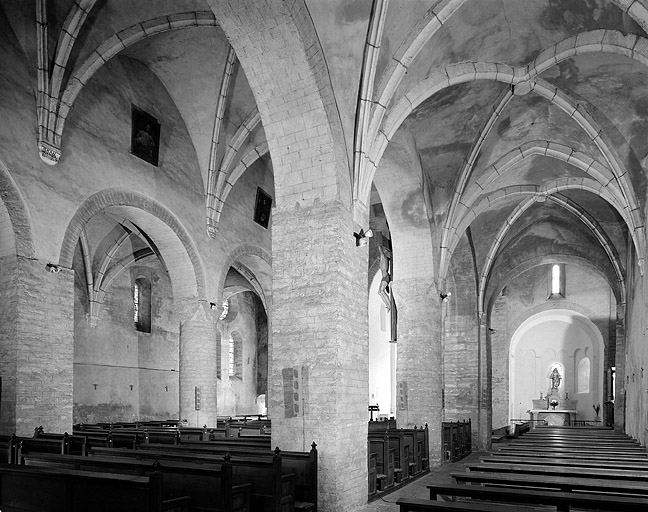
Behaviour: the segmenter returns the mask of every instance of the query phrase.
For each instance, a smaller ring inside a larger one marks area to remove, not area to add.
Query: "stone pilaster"
[[[187,421],[189,426],[216,425],[217,405],[217,343],[216,320],[212,311],[202,302],[185,305],[183,317],[180,327],[179,353],[180,367],[179,384],[180,406],[180,418]]]
[[[308,451],[313,441],[317,443],[319,455],[319,509],[327,511],[358,510],[366,503],[367,480],[368,363],[367,291],[366,282],[368,247],[356,247],[351,213],[336,200],[314,202],[313,206],[278,209],[273,212],[273,285],[271,337],[269,348],[269,414],[272,419],[272,443],[281,449]]]
[[[398,310],[398,337],[396,378],[397,382],[397,423],[400,428],[411,428],[428,424],[430,431],[430,466],[438,466],[442,460],[441,447],[441,432],[443,417],[442,401],[443,387],[443,359],[441,339],[441,320],[442,304],[437,288],[426,279],[409,278],[397,280],[392,284]]]
[[[479,405],[477,426],[473,426],[473,432],[477,433],[476,439],[473,439],[473,450],[485,450],[490,449],[491,445],[493,408],[492,409],[493,399],[492,372],[493,363],[492,350],[489,336],[487,336],[487,328],[484,321],[480,321],[479,326],[477,343],[479,371],[478,376],[479,389],[480,395],[478,398]]]
[[[70,431],[72,426],[73,400],[73,271],[52,266],[47,267],[47,262],[11,256],[3,259],[1,266],[0,289],[0,368],[2,379],[2,405],[0,425],[3,432],[15,432],[19,435],[31,435],[34,428],[42,425],[48,431]]]
[[[616,327],[616,355],[615,360],[616,364],[615,383],[614,420],[614,428],[625,432],[626,384],[625,370],[626,362],[626,331],[625,326],[626,304],[617,304]]]

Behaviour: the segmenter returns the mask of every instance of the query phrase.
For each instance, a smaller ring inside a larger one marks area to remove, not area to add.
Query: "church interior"
[[[319,511],[361,510],[367,502],[368,421],[394,418],[400,428],[429,428],[429,465],[443,464],[442,422],[470,421],[473,450],[489,450],[493,429],[523,421],[611,426],[646,445],[648,436],[648,277],[645,273],[648,151],[648,0],[31,0],[0,0],[0,434],[31,435],[39,425],[49,432],[71,432],[73,425],[177,419],[188,427],[216,426],[219,417],[268,416],[273,447],[305,451],[317,443]]]

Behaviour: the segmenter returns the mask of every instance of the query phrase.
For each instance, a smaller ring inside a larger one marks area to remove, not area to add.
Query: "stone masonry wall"
[[[320,504],[325,504],[327,510],[356,510],[366,502],[367,456],[366,450],[368,377],[367,289],[366,284],[367,248],[356,247],[353,235],[355,228],[349,213],[338,202],[333,201],[306,208],[300,207],[275,211],[273,229],[273,299],[272,336],[269,349],[270,366],[269,385],[269,414],[272,418],[273,444],[283,449],[308,450],[313,441],[318,444],[320,473],[319,484]],[[292,407],[292,378],[295,367],[301,374],[296,410]]]
[[[16,434],[21,435],[33,434],[34,428],[42,425],[46,431],[70,431],[72,426],[73,346],[73,273],[65,268],[59,274],[46,271],[46,262],[19,258],[15,267],[14,288],[16,307],[16,339],[21,340],[17,350],[16,407]]]

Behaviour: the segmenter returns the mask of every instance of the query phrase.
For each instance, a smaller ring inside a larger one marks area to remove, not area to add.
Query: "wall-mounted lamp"
[[[446,292],[444,293],[440,293],[440,298],[441,298],[443,302],[448,302],[450,296],[452,295],[451,292]]]
[[[369,238],[373,237],[373,233],[372,229],[369,229],[365,232],[362,228],[359,233],[354,232],[354,236],[356,239],[356,247],[365,246],[369,243]]]
[[[49,272],[54,273],[58,273],[62,270],[61,269],[58,265],[51,263],[47,263],[46,266],[46,270]]]

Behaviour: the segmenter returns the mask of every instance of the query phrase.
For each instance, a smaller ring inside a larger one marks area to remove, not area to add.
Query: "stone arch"
[[[5,164],[0,159],[0,198],[2,205],[0,209],[0,255],[14,254],[21,257],[30,258],[35,258],[35,250],[32,220],[22,194]]]
[[[500,279],[490,282],[488,286],[492,286],[492,292],[488,294],[489,300],[484,303],[484,311],[487,317],[490,317],[492,309],[499,294],[509,281],[529,270],[538,266],[545,265],[550,263],[577,264],[598,273],[608,284],[613,292],[615,299],[618,303],[623,303],[624,298],[621,294],[621,289],[618,282],[602,269],[588,260],[573,254],[547,254],[531,258],[517,265],[508,272],[505,279]],[[560,301],[560,303],[547,303],[537,306],[539,312],[543,308],[549,309],[557,307],[557,304],[568,304],[570,308],[586,316],[593,314],[590,310],[570,301]],[[522,321],[537,311],[534,308],[531,313],[525,313],[511,322],[511,330],[516,329]]]
[[[206,300],[206,290],[204,268],[196,247],[189,234],[174,214],[159,202],[147,196],[128,190],[114,188],[98,192],[89,197],[78,209],[70,221],[63,240],[58,264],[66,268],[71,268],[75,248],[83,228],[91,217],[103,211],[108,211],[138,226],[154,240],[158,248],[170,275],[175,300],[190,299]],[[188,269],[194,270],[189,274]]]
[[[222,303],[224,296],[225,282],[229,269],[234,268],[242,274],[247,279],[254,290],[261,300],[267,312],[269,304],[268,300],[271,293],[271,284],[269,280],[257,275],[260,274],[270,276],[272,268],[272,257],[266,250],[261,247],[250,244],[244,244],[238,246],[225,257],[223,261],[222,270],[217,290],[217,296]]]
[[[250,8],[250,2],[221,2],[217,0],[207,0],[237,55],[253,93],[259,110],[275,172],[276,191],[292,190],[275,196],[277,209],[290,206],[297,202],[304,204],[336,198],[350,208],[351,202],[351,168],[349,151],[343,135],[340,115],[337,109],[325,58],[312,20],[304,1],[267,0],[254,2],[254,8]],[[304,147],[309,147],[318,170],[316,178],[300,167],[306,181],[326,180],[332,186],[324,187],[317,186],[307,190],[296,190],[285,182],[293,172],[298,172],[293,167],[294,155]],[[285,103],[294,102],[298,103],[290,108],[291,118],[285,119]],[[291,68],[290,73],[276,71]]]
[[[364,185],[360,187],[358,200],[362,202],[369,194],[369,187],[374,173],[389,141],[406,118],[422,102],[437,92],[455,84],[483,79],[499,81],[510,84],[514,90],[519,87],[521,95],[533,90],[564,111],[579,125],[597,146],[613,173],[632,219],[630,229],[638,256],[640,268],[644,269],[642,255],[646,244],[640,208],[620,159],[598,125],[582,106],[576,104],[558,90],[536,76],[546,67],[578,54],[599,52],[620,54],[634,59],[643,64],[648,64],[648,52],[643,45],[637,44],[644,39],[637,36],[626,36],[618,31],[599,30],[580,34],[555,45],[541,54],[530,67],[516,68],[502,64],[469,62],[451,65],[440,71],[433,73],[415,87],[387,111],[383,108],[379,113],[380,129],[376,129],[372,145],[369,151],[369,159],[374,165],[366,167],[368,175],[360,178]],[[452,201],[458,200],[463,191],[458,191]]]
[[[566,197],[556,193],[547,198],[562,207],[576,217],[592,231],[608,256],[613,267],[620,287],[622,296],[625,296],[625,279],[623,274],[622,265],[612,243],[607,235],[594,219],[585,211]],[[502,226],[496,236],[486,258],[479,282],[479,294],[478,303],[479,313],[484,312],[484,296],[491,269],[506,236],[517,219],[536,202],[536,195],[520,203]]]
[[[595,392],[599,397],[603,397],[603,382],[602,377],[603,373],[605,344],[601,332],[591,320],[591,316],[571,308],[569,304],[563,304],[562,307],[550,308],[542,308],[529,314],[513,329],[509,345],[509,358],[511,358],[525,333],[537,325],[548,322],[560,322],[577,325],[579,330],[585,334],[591,343],[598,360],[596,368],[592,368],[594,374],[599,376],[595,380]],[[510,396],[514,395],[515,370],[510,363],[509,368],[509,390]],[[567,361],[562,361],[562,365],[566,365]],[[563,382],[566,377],[563,372]],[[561,355],[556,354],[557,359]],[[573,374],[570,381],[573,382]]]
[[[73,105],[81,90],[95,73],[109,60],[128,47],[146,38],[166,31],[205,26],[218,26],[213,13],[208,11],[196,11],[158,17],[132,26],[120,31],[105,41],[89,55],[84,62],[69,79],[58,103],[58,111],[50,106],[50,112],[56,112],[55,119],[50,119],[49,123],[56,146],[60,147],[66,119]]]

